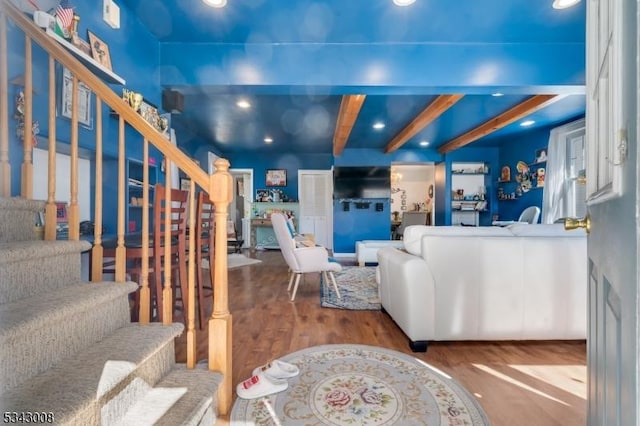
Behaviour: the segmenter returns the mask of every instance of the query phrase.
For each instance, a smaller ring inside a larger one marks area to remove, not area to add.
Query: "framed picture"
[[[91,56],[91,47],[88,41],[85,40],[81,38],[76,34],[78,33],[72,33],[71,39],[71,43],[89,57]]]
[[[256,191],[256,202],[272,202],[273,200],[271,193],[268,189],[259,189],[257,190]]]
[[[67,223],[68,221],[67,203],[65,202],[56,202],[56,218],[57,223]]]
[[[88,86],[81,82],[78,82],[77,90],[78,92],[78,122],[85,127],[89,129],[93,128],[92,111],[92,93]],[[72,114],[73,78],[70,71],[67,68],[63,67],[62,74],[60,115],[71,120]]]
[[[511,180],[511,174],[510,167],[505,165],[506,166],[503,166],[501,170],[500,181],[505,182],[507,182]]]
[[[108,45],[90,31],[87,31],[89,40],[89,43],[91,47],[91,52],[93,59],[94,59],[103,66],[110,71],[112,71],[112,67]]]
[[[286,186],[286,169],[276,169],[274,170],[267,170],[266,175],[266,186]]]
[[[190,191],[191,187],[191,179],[187,178],[180,178],[180,189],[184,191]]]
[[[545,162],[547,159],[547,152],[546,148],[542,148],[535,151],[535,159],[534,163],[538,163]]]

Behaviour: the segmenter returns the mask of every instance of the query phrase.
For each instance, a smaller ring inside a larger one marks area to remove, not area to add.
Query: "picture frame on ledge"
[[[266,186],[270,187],[287,186],[286,173],[286,169],[272,169],[266,171],[266,177],[265,182]]]
[[[273,200],[271,192],[267,189],[257,189],[256,192],[256,202],[273,202]]]
[[[91,52],[92,57],[105,68],[112,72],[112,67],[109,49],[108,45],[93,33],[91,31],[87,30]]]
[[[92,107],[92,91],[83,83],[79,81],[77,86],[78,96],[78,122],[84,127],[90,130],[93,128]],[[70,119],[72,118],[73,77],[69,69],[62,67],[62,77],[60,87],[60,107],[59,112],[60,116]]]

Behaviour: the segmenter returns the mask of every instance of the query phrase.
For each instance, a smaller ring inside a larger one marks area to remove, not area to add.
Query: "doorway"
[[[406,163],[392,163],[391,168],[391,205],[392,223],[396,223],[401,222],[403,213],[414,211],[424,211],[428,212],[427,219],[427,225],[435,225],[434,216],[434,204],[435,165],[431,163],[410,164]]]
[[[231,168],[229,171],[233,179],[233,197],[229,207],[229,219],[235,223],[235,227],[238,233],[238,239],[244,240],[243,248],[249,247],[250,224],[253,198],[253,169],[235,169]]]

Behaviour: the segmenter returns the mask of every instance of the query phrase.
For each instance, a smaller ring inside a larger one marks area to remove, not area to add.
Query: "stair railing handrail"
[[[87,68],[64,47],[48,35],[39,27],[25,16],[19,9],[8,0],[0,0],[0,4],[5,9],[4,11],[28,36],[68,69],[75,75],[109,106],[114,112],[122,116],[124,120],[140,133],[142,137],[146,139],[170,159],[194,181],[207,192],[210,193],[210,177],[201,167],[163,136],[140,115],[135,111],[118,95],[96,75]]]

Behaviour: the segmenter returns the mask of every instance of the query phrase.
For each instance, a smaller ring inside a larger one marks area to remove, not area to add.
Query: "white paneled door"
[[[637,0],[588,0],[587,9],[587,206],[591,229],[588,240],[589,301],[588,364],[588,425],[638,425],[639,326],[638,279],[639,266],[638,249],[640,242],[637,217],[640,206],[638,193],[639,167],[637,143],[638,139],[638,41]]]
[[[331,170],[298,170],[298,192],[300,212],[299,223],[299,234],[310,233],[314,235],[316,243],[329,249],[333,249],[333,209],[332,205],[333,183],[333,176]]]

